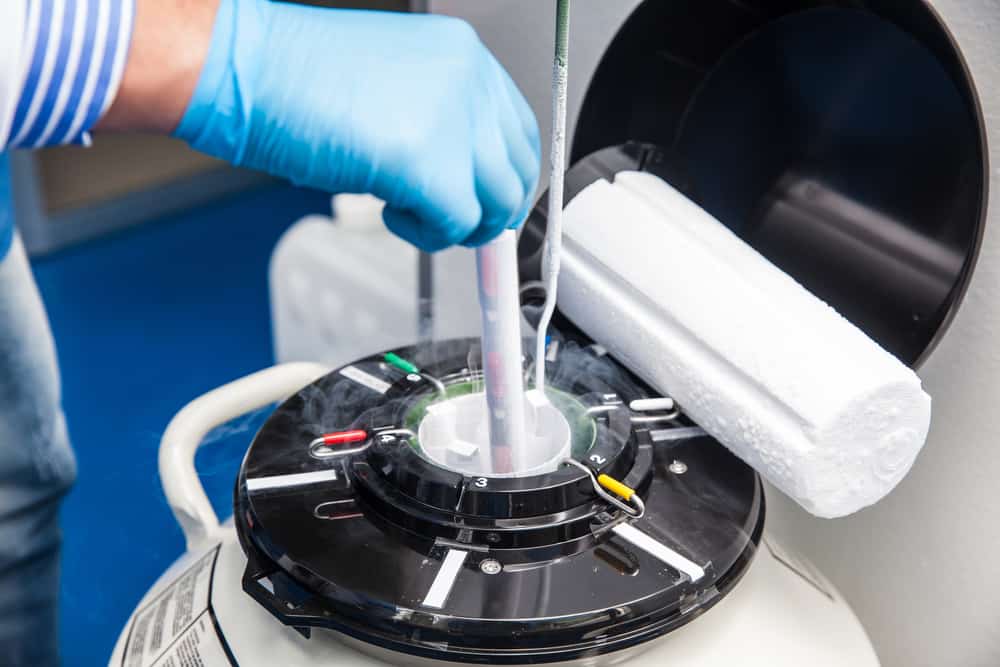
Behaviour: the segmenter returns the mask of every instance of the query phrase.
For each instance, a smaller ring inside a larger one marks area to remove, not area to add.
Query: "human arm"
[[[0,5],[0,154],[10,148],[23,148],[65,143],[88,143],[90,130],[115,98],[126,60],[133,19],[134,0],[92,0],[86,2],[71,0],[4,0]],[[5,257],[13,239],[13,219],[4,200],[0,202],[0,260]]]
[[[68,143],[88,143],[90,130],[115,99],[126,61],[134,17],[134,0],[11,0],[0,9],[0,150]]]
[[[304,185],[335,192],[370,192],[387,201],[384,217],[389,229],[427,251],[459,243],[477,246],[524,219],[534,193],[540,168],[537,121],[517,88],[467,24],[445,17],[311,8],[251,0],[138,0],[135,38],[119,96],[98,129],[172,132],[198,149],[242,166],[266,171]]]

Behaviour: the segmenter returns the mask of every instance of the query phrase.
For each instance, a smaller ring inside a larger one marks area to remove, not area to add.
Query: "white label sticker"
[[[153,667],[202,667],[218,665],[230,665],[229,659],[216,632],[209,611],[204,611],[189,628],[181,634],[162,657],[155,662]]]
[[[209,614],[211,577],[218,548],[205,555],[184,572],[181,576],[135,614],[123,661],[124,667],[149,667],[153,665],[170,664],[161,662],[199,620],[207,619],[209,632],[216,634]],[[201,663],[180,661],[177,666]]]
[[[354,366],[349,366],[340,370],[340,374],[348,378],[381,394],[385,394],[391,387],[391,384],[372,375]]]

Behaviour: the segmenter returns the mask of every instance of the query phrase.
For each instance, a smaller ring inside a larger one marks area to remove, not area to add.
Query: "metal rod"
[[[433,255],[425,252],[418,252],[418,278],[417,282],[418,290],[417,296],[418,342],[429,342],[433,335]]]
[[[447,398],[447,390],[443,382],[439,379],[421,371],[420,376],[433,385],[438,393],[440,398],[444,399]]]
[[[587,466],[573,459],[565,459],[564,462],[578,468],[587,474],[596,493],[603,499],[621,510],[631,517],[637,519],[643,517],[645,510],[645,506],[638,494],[633,494],[629,504],[614,497],[604,489],[598,481],[593,471]]]
[[[338,458],[355,454],[365,451],[370,447],[373,442],[369,438],[363,445],[349,448],[336,448],[326,444],[322,437],[312,440],[309,446],[309,454],[315,458],[321,459]]]

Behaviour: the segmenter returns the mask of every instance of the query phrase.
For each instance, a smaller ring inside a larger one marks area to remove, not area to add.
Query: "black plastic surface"
[[[984,225],[989,173],[982,116],[976,92],[957,48],[933,11],[922,0],[792,0],[733,2],[726,0],[649,1],[642,3],[620,30],[594,75],[580,113],[572,154],[576,164],[605,147],[636,141],[660,145],[686,194],[907,364],[918,365],[939,339],[961,299],[976,259]]]
[[[242,468],[236,491],[237,528],[249,561],[243,587],[284,623],[301,628],[330,627],[384,648],[453,661],[504,664],[559,661],[616,651],[649,640],[692,620],[724,595],[749,565],[763,526],[763,496],[757,474],[708,436],[654,445],[649,425],[632,426],[624,403],[648,395],[643,385],[600,352],[567,344],[563,363],[558,356],[550,373],[556,388],[614,409],[598,412],[597,443],[586,454],[588,464],[614,474],[639,490],[648,510],[633,526],[704,568],[708,574],[697,583],[611,531],[628,517],[595,495],[586,474],[568,465],[552,474],[513,480],[468,478],[434,469],[406,443],[387,441],[336,463],[310,457],[307,444],[321,432],[348,428],[393,429],[433,388],[407,377],[374,357],[352,365],[392,385],[383,395],[335,371],[281,405],[255,438]],[[467,339],[396,351],[439,377],[476,376],[467,361],[475,356],[478,342]],[[424,602],[447,553],[455,548],[468,554],[443,607],[430,609]],[[278,489],[248,491],[247,480],[334,469],[337,481]],[[678,476],[667,468],[674,459],[684,460],[688,471]],[[480,568],[487,558],[500,564],[502,571],[491,574]],[[400,475],[396,468],[410,468],[411,475]],[[482,494],[482,500],[467,501],[469,495]]]

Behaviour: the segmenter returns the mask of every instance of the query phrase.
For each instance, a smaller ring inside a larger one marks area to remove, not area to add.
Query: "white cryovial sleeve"
[[[489,420],[490,443],[493,472],[500,474],[521,470],[526,460],[522,349],[520,319],[518,268],[516,251],[517,239],[515,230],[505,230],[495,241],[476,249],[479,296],[482,315],[482,350]]]

